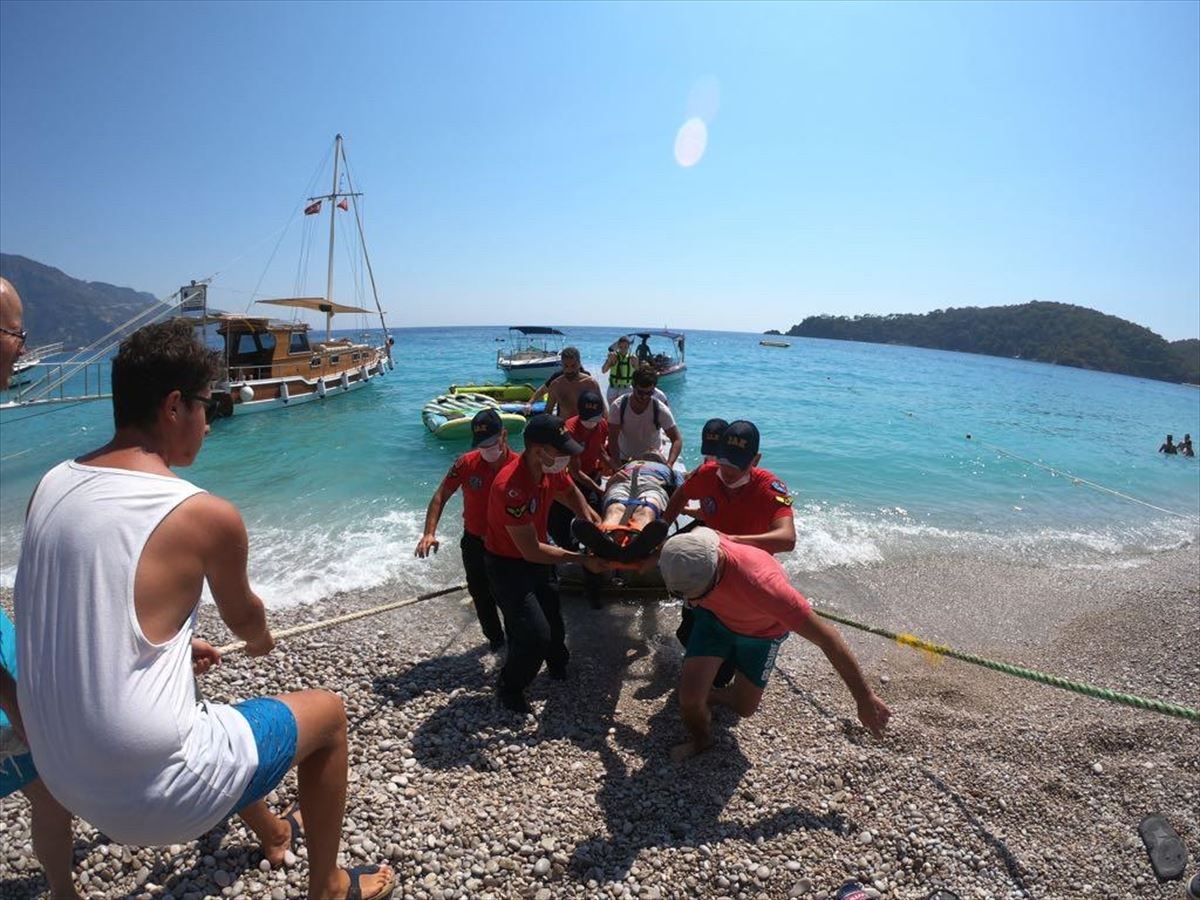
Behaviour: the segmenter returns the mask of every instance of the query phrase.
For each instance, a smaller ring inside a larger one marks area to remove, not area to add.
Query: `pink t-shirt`
[[[807,599],[791,585],[782,566],[772,555],[758,548],[734,542],[721,535],[720,546],[725,555],[724,571],[719,581],[710,593],[695,605],[713,612],[727,628],[739,634],[752,637],[775,638],[802,628],[811,614],[811,607]]]

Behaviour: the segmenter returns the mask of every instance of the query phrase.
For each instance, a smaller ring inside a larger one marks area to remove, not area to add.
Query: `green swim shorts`
[[[765,688],[780,646],[787,637],[787,633],[777,638],[752,637],[739,634],[729,629],[709,610],[702,608],[694,608],[694,624],[686,649],[685,658],[698,657],[717,657],[733,661],[736,668],[759,688]]]

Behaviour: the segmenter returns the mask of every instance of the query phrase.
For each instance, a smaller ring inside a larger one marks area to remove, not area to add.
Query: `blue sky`
[[[365,201],[368,244],[391,325],[503,324],[516,319],[564,324],[648,324],[740,330],[783,329],[811,314],[889,313],[1045,299],[1082,304],[1147,325],[1172,340],[1200,334],[1200,3],[744,4],[86,4],[5,2],[0,8],[0,248],[57,266],[72,275],[167,294],[186,280],[221,270],[211,295],[221,307],[242,309],[261,279],[260,295],[288,295],[296,286],[303,217],[294,219],[270,267],[271,250],[339,130]],[[681,167],[674,154],[677,131],[693,115],[706,120],[707,148],[696,165]],[[303,288],[323,294],[325,234],[319,231]],[[354,301],[341,253],[336,299]]]

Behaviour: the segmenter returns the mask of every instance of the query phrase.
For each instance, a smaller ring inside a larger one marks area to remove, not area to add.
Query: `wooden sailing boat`
[[[303,297],[262,300],[257,303],[323,312],[326,318],[325,339],[313,342],[308,323],[280,321],[267,317],[208,312],[205,285],[195,283],[180,290],[183,313],[200,312],[196,325],[215,324],[217,333],[223,340],[224,371],[213,387],[217,417],[248,414],[322,400],[362,388],[394,367],[390,352],[395,340],[389,336],[366,247],[358,201],[362,194],[352,190],[341,134],[336,135],[333,158],[333,184],[331,194],[309,197],[305,214],[318,213],[323,202],[329,203],[330,217],[326,297]],[[334,302],[334,265],[335,217],[339,208],[348,211],[352,207],[375,302],[375,310]],[[378,314],[384,341],[378,345],[346,338],[332,339],[332,316],[344,314]],[[339,160],[347,178],[347,191],[339,191]]]

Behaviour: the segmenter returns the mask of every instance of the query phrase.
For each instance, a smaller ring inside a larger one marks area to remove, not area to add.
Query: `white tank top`
[[[248,722],[233,707],[196,701],[189,648],[196,621],[196,608],[175,637],[158,645],[147,640],[138,623],[133,593],[137,565],[149,536],[173,509],[202,490],[182,479],[66,461],[52,469],[38,486],[28,514],[14,590],[19,670],[18,696],[30,745],[39,773],[54,796],[66,807],[120,843],[147,845],[179,843],[199,837],[230,814],[257,767],[258,752]]]

